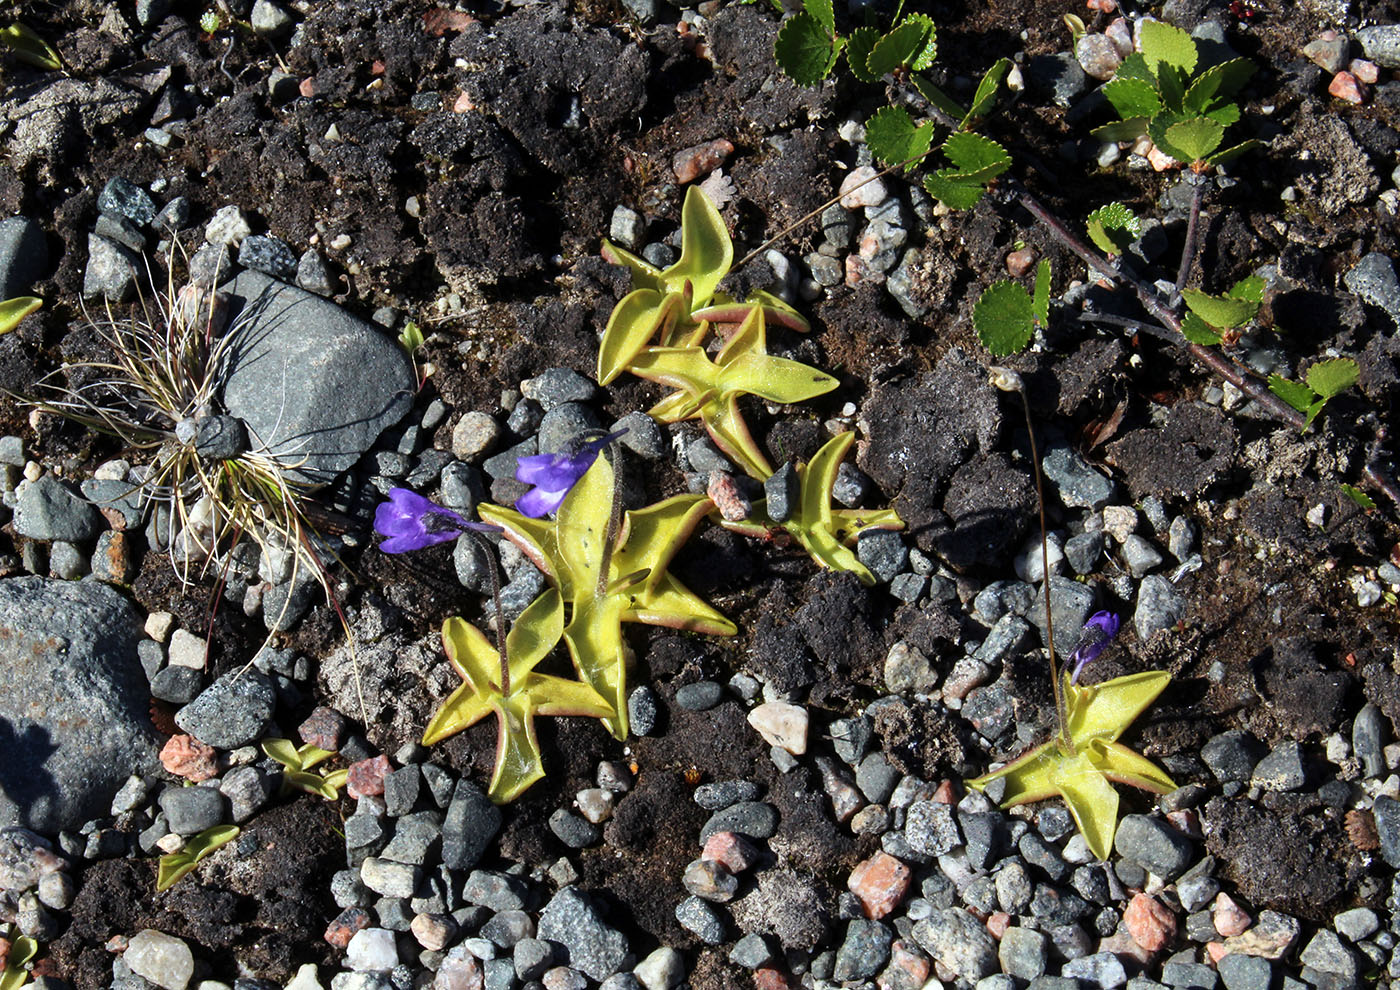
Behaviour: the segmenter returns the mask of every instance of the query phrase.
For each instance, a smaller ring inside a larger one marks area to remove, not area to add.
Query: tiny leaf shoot
[[[206,857],[238,836],[241,828],[231,825],[218,825],[197,834],[188,841],[184,848],[177,852],[165,855],[159,858],[156,888],[158,892],[163,892],[192,870]]]

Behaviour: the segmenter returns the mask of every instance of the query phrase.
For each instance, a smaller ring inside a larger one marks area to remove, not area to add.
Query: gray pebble
[[[167,818],[169,831],[185,836],[193,835],[229,820],[226,798],[214,787],[193,786],[189,787],[171,786],[163,791],[159,799],[160,808]]]
[[[677,906],[675,913],[678,922],[707,945],[718,945],[724,941],[724,926],[723,922],[713,907],[699,897],[689,896]]]
[[[1265,790],[1284,792],[1302,789],[1306,776],[1301,746],[1294,740],[1285,740],[1255,765],[1250,783]]]
[[[501,825],[502,813],[475,783],[462,779],[457,785],[442,825],[442,857],[445,864],[453,870],[470,869],[479,861],[486,848],[490,845]]]
[[[618,439],[621,445],[646,460],[653,461],[658,460],[665,456],[668,448],[665,435],[659,424],[644,412],[635,411],[623,417],[612,425],[608,432],[627,431]]]
[[[908,551],[902,539],[898,533],[886,530],[868,530],[860,534],[857,543],[857,557],[872,573],[878,582],[887,583],[908,565]]]
[[[1136,534],[1130,534],[1123,544],[1124,559],[1133,578],[1139,579],[1163,562],[1163,557],[1148,540]]]
[[[85,541],[93,538],[103,529],[103,519],[96,509],[53,475],[45,474],[34,481],[21,485],[17,491],[12,522],[16,533],[29,539],[45,541]]]
[[[718,682],[703,680],[677,688],[675,696],[676,704],[681,708],[692,711],[706,711],[718,704],[722,698],[723,688]]]
[[[1143,579],[1139,587],[1133,620],[1135,629],[1140,640],[1147,641],[1155,632],[1172,628],[1186,615],[1187,601],[1166,578],[1159,575],[1149,575]]]
[[[523,397],[536,401],[547,412],[565,403],[584,403],[592,400],[598,394],[598,387],[593,381],[578,372],[566,367],[552,367],[534,378],[521,382],[520,389]]]
[[[1042,470],[1046,478],[1051,481],[1064,505],[1073,508],[1098,508],[1110,502],[1116,494],[1117,487],[1114,482],[1092,466],[1080,455],[1068,446],[1056,445],[1047,450],[1042,461]]]
[[[701,845],[714,834],[723,831],[735,832],[755,839],[769,839],[776,833],[779,819],[778,810],[770,804],[757,801],[744,801],[732,805],[714,813],[702,828],[699,838]]]
[[[758,784],[747,780],[731,780],[702,784],[693,792],[693,800],[702,808],[712,811],[719,811],[741,802],[750,802],[755,800],[761,795],[761,789]]]
[[[867,979],[877,974],[888,963],[893,936],[889,927],[877,920],[856,917],[848,923],[845,936],[837,954],[833,971],[833,978],[838,981],[851,981]]]
[[[1063,550],[1065,558],[1076,574],[1085,575],[1093,573],[1104,555],[1105,543],[1102,531],[1091,531],[1075,535],[1066,541]]]
[[[927,856],[940,856],[962,843],[951,806],[937,801],[917,801],[907,810],[904,832],[906,840],[913,849]]]
[[[561,808],[554,810],[549,819],[549,828],[561,842],[573,849],[581,849],[599,844],[602,839],[602,828],[565,809]]]
[[[1382,777],[1386,771],[1386,763],[1383,750],[1389,735],[1386,718],[1375,704],[1367,703],[1354,719],[1352,730],[1352,747],[1357,758],[1362,762],[1366,776],[1377,778]]]
[[[871,479],[851,463],[843,461],[838,469],[832,492],[832,498],[841,505],[850,508],[862,506],[873,486]]]
[[[1174,880],[1183,873],[1190,864],[1193,852],[1191,840],[1161,820],[1143,815],[1128,815],[1123,818],[1116,832],[1114,846],[1119,855],[1168,881]]]

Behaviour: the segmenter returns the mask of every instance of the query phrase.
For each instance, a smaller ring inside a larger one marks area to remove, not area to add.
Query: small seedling
[[[1028,346],[1036,326],[1048,326],[1051,267],[1048,260],[1042,260],[1037,269],[1033,295],[1018,283],[1008,280],[998,281],[985,290],[974,307],[973,323],[983,344],[992,355],[1003,356],[1017,352]]]
[[[0,990],[18,990],[30,983],[30,973],[26,966],[38,954],[38,942],[30,936],[16,935],[10,942],[5,968],[0,973]]]
[[[426,380],[434,370],[430,364],[419,365],[418,356],[424,346],[425,340],[423,333],[416,322],[410,320],[405,325],[398,337],[398,341],[412,363],[417,387],[421,389]]]
[[[231,841],[240,834],[241,829],[233,825],[218,825],[199,833],[190,839],[180,851],[162,856],[159,860],[156,888],[158,892],[163,892],[196,867],[198,863],[220,847]]]
[[[339,789],[344,786],[348,777],[348,770],[340,769],[324,775],[309,772],[314,767],[335,754],[308,743],[298,748],[289,739],[275,738],[262,741],[261,748],[268,757],[283,765],[283,789],[297,788],[311,794],[318,795],[329,801],[339,799]]]
[[[1257,67],[1246,58],[1234,58],[1196,73],[1199,56],[1196,43],[1187,32],[1160,21],[1143,21],[1139,35],[1140,51],[1126,56],[1102,91],[1122,119],[1095,129],[1093,135],[1103,141],[1132,141],[1147,134],[1159,150],[1196,171],[1204,171],[1226,162],[1259,145],[1258,140],[1249,140],[1221,150],[1226,129],[1241,118],[1240,107],[1229,100],[1248,82]]]
[[[1190,342],[1207,346],[1214,345],[1238,336],[1234,331],[1251,321],[1257,313],[1262,303],[1265,286],[1264,279],[1258,276],[1250,276],[1236,283],[1223,295],[1212,295],[1199,290],[1186,289],[1181,292],[1188,311],[1181,321],[1181,333]]]
[[[851,549],[862,532],[874,529],[901,530],[905,525],[894,510],[832,509],[831,504],[832,492],[841,463],[854,438],[854,433],[849,431],[832,438],[814,456],[801,472],[799,496],[791,516],[779,523],[766,517],[766,501],[757,502],[753,517],[738,521],[721,520],[722,525],[734,531],[757,538],[770,537],[776,530],[783,530],[798,542],[818,564],[829,569],[854,573],[864,585],[875,585],[876,579]]]
[[[1131,209],[1119,202],[1111,202],[1093,211],[1086,220],[1086,230],[1092,242],[1109,256],[1122,256],[1141,233],[1141,222]]]
[[[36,311],[42,306],[42,299],[30,296],[11,298],[0,303],[0,336],[15,329],[24,318]]]
[[[529,605],[515,623],[499,651],[478,628],[455,616],[443,625],[444,650],[464,682],[445,701],[424,731],[423,745],[431,745],[473,725],[490,714],[497,716],[498,728],[495,762],[488,795],[495,804],[511,801],[545,774],[534,725],[535,716],[574,715],[604,718],[613,714],[613,706],[588,684],[536,672],[535,667],[555,648],[564,632],[564,606],[558,591],[551,588]]]
[[[1346,358],[1337,358],[1315,362],[1309,367],[1305,377],[1306,384],[1291,381],[1276,374],[1268,377],[1269,390],[1305,416],[1303,431],[1307,430],[1330,399],[1354,385],[1359,379],[1359,367],[1354,359]]]
[[[56,50],[31,29],[22,23],[14,22],[0,29],[0,44],[12,51],[20,60],[41,69],[56,71],[62,69],[62,61]]]
[[[1369,512],[1376,508],[1376,503],[1367,493],[1356,487],[1343,482],[1340,486],[1344,494],[1363,510]]]

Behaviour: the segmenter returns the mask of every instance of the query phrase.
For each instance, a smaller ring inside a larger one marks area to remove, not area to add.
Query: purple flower
[[[1120,629],[1120,617],[1115,613],[1105,610],[1093,614],[1085,623],[1079,642],[1068,660],[1072,665],[1071,683],[1076,683],[1083,668],[1098,657]]]
[[[377,533],[387,538],[380,544],[380,549],[388,554],[415,550],[454,539],[466,530],[496,531],[497,527],[468,520],[458,513],[441,506],[407,488],[392,488],[389,493],[389,501],[380,504],[375,511],[374,527]]]
[[[589,469],[602,449],[628,431],[624,429],[613,433],[588,439],[589,434],[581,434],[570,441],[561,452],[522,456],[517,459],[516,480],[536,486],[516,500],[515,507],[525,516],[538,518],[558,509],[568,492]]]

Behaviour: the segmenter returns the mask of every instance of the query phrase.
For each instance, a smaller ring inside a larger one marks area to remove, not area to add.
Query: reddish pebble
[[[758,850],[748,839],[739,833],[726,831],[715,833],[706,841],[700,859],[710,860],[724,866],[731,873],[737,875],[750,868],[758,859]]]
[[[989,915],[985,923],[988,932],[999,941],[1010,926],[1013,919],[1009,913],[997,911]]]
[[[782,971],[768,967],[763,967],[754,971],[754,983],[756,990],[789,990],[790,985],[786,976]]]
[[[748,517],[752,508],[750,501],[740,492],[734,477],[727,472],[715,470],[710,472],[707,490],[707,495],[714,503],[724,520],[734,522],[740,521]]]
[[[1351,72],[1343,71],[1336,74],[1329,85],[1328,92],[1335,97],[1349,103],[1358,105],[1364,102],[1365,96],[1363,85]]]
[[[685,184],[709,173],[721,165],[734,150],[733,144],[723,138],[684,149],[675,155],[672,162],[673,170],[678,182]]]
[[[1116,7],[1116,0],[1087,0],[1086,5],[1087,9],[1106,13],[1110,13],[1114,11]]]
[[[931,963],[927,956],[916,947],[899,938],[891,944],[890,961],[886,969],[877,979],[877,987],[881,990],[900,990],[907,987],[922,987],[926,985],[931,971]]]
[[[1008,253],[1005,259],[1005,264],[1008,274],[1015,278],[1019,278],[1028,272],[1036,259],[1036,252],[1029,248],[1024,248]]]
[[[1379,76],[1379,69],[1375,63],[1365,59],[1353,59],[1349,66],[1349,70],[1355,79],[1361,83],[1370,85],[1377,83]]]
[[[860,899],[867,917],[871,919],[880,919],[891,913],[908,891],[912,875],[910,868],[897,858],[882,851],[861,863],[853,870],[848,879],[848,889]]]
[[[178,734],[171,737],[162,748],[159,757],[164,768],[171,773],[194,782],[204,781],[217,775],[217,755],[213,747],[201,742],[186,734]]]
[[[944,804],[955,804],[958,798],[954,784],[951,780],[943,780],[938,786],[931,799],[933,802]]]
[[[378,796],[384,794],[384,779],[391,770],[387,755],[382,755],[357,762],[349,766],[346,786],[347,792],[351,797],[358,798],[364,796]]]
[[[343,910],[330,924],[325,931],[324,938],[329,944],[344,950],[357,932],[370,926],[370,916],[364,908],[350,907]]]
[[[4,938],[0,938],[0,971],[3,971],[7,964],[9,953],[11,948],[11,944],[9,940]]]
[[[1200,827],[1199,814],[1195,809],[1181,809],[1176,811],[1170,812],[1166,815],[1167,820],[1179,831],[1192,838],[1199,839],[1203,838]]]
[[[1206,942],[1205,950],[1210,958],[1212,964],[1218,965],[1221,959],[1230,954],[1229,950],[1225,947],[1223,943],[1215,941]]]
[[[1240,935],[1248,929],[1253,920],[1226,893],[1222,892],[1217,895],[1212,908],[1212,917],[1215,928],[1221,935],[1227,937]]]
[[[1138,893],[1133,896],[1123,916],[1123,921],[1133,939],[1140,947],[1151,952],[1160,951],[1174,939],[1177,929],[1177,922],[1173,912],[1153,897],[1144,893]]]
[[[346,720],[340,713],[330,708],[322,706],[313,710],[311,714],[298,728],[298,733],[303,743],[315,746],[326,751],[337,752],[342,744],[346,727]]]
[[[476,109],[468,93],[464,90],[454,101],[452,109],[454,113],[465,113]]]
[[[299,90],[301,97],[310,98],[314,96],[316,91],[314,77],[308,77],[299,82]]]

